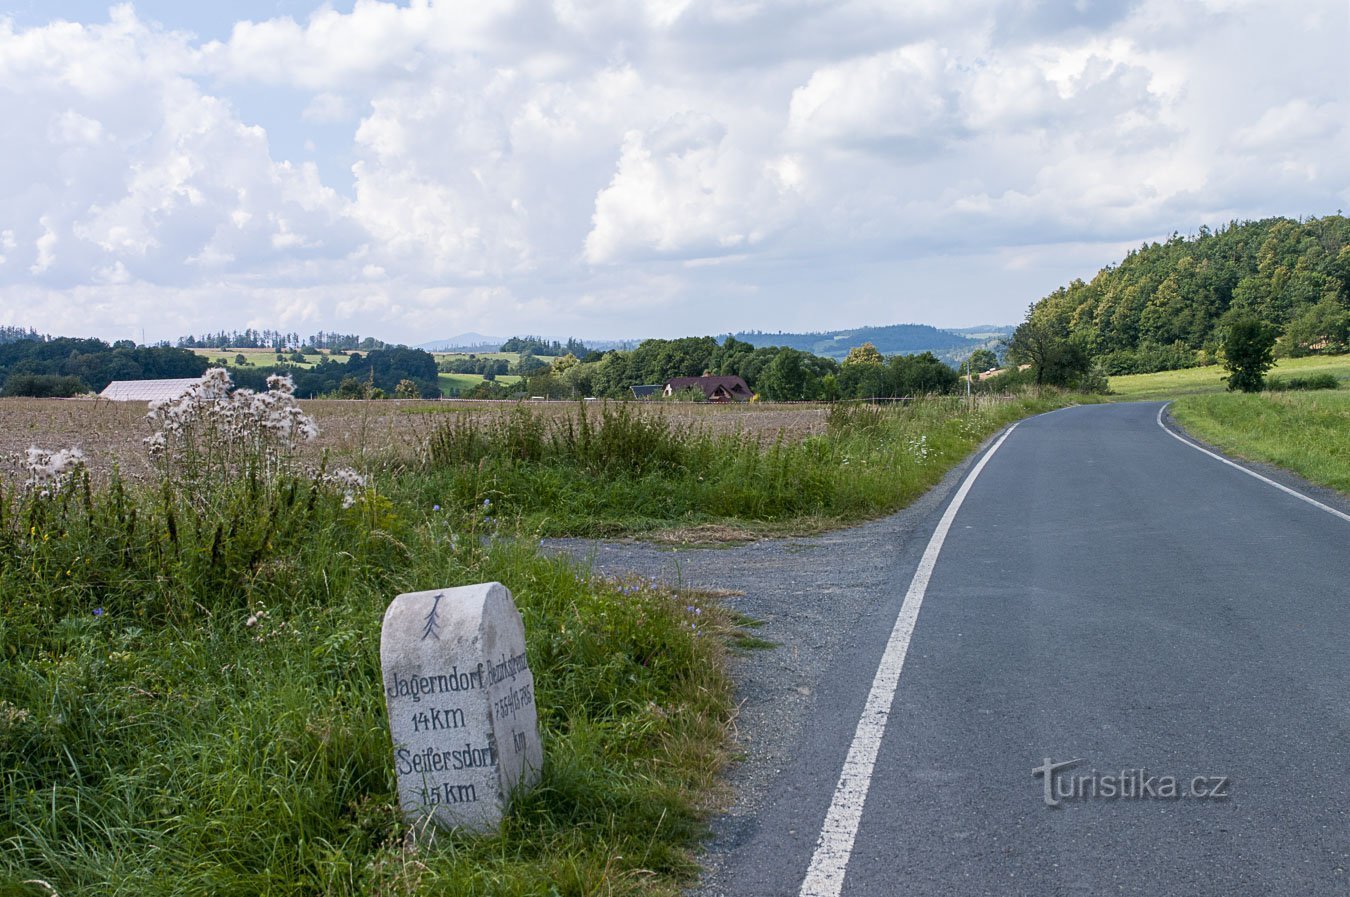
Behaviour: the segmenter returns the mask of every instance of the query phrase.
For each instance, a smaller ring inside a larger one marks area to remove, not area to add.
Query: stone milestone
[[[424,830],[431,821],[442,827],[487,831],[497,827],[512,794],[535,784],[542,766],[542,748],[537,726],[533,677],[526,659],[524,626],[509,591],[498,582],[400,595],[391,603],[384,617],[381,640],[381,658],[400,804],[406,820]]]

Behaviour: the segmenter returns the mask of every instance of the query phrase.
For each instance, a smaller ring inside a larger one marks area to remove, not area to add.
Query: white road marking
[[[945,539],[956,515],[976,479],[990,459],[1016,427],[1015,422],[990,448],[967,476],[940,520],[917,567],[883,654],[852,741],[812,859],[799,893],[801,897],[839,897],[869,788],[872,774],[911,638],[925,593]]]
[[[1350,515],[1329,506],[1297,491],[1208,450],[1181,436],[1167,427],[1163,422],[1162,415],[1171,402],[1167,402],[1158,410],[1157,423],[1167,433],[1180,442],[1196,450],[1305,502],[1346,521],[1350,523]]]

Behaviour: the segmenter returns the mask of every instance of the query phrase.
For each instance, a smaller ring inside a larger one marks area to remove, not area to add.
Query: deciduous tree
[[[1277,334],[1273,327],[1253,317],[1238,317],[1230,322],[1224,344],[1224,368],[1230,372],[1227,381],[1229,390],[1252,392],[1260,391],[1264,385],[1264,375],[1274,364],[1273,350]]]

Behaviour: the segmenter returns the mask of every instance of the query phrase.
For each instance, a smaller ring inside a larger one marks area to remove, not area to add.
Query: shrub
[[[67,398],[90,391],[78,377],[46,374],[12,374],[5,380],[3,394],[12,397],[19,396],[45,398]]]
[[[1196,352],[1187,347],[1184,342],[1179,341],[1169,345],[1146,342],[1141,343],[1136,350],[1123,349],[1103,354],[1100,358],[1105,366],[1107,374],[1111,376],[1148,373],[1196,367],[1202,362]]]
[[[1335,375],[1330,373],[1299,376],[1286,378],[1272,377],[1266,382],[1266,389],[1272,391],[1322,390],[1339,388],[1339,382]]]

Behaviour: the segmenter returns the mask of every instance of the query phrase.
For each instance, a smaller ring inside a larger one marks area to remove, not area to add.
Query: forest
[[[1251,317],[1273,326],[1281,333],[1278,351],[1289,356],[1347,351],[1350,326],[1350,219],[1338,215],[1298,220],[1278,218],[1233,223],[1213,231],[1203,226],[1195,236],[1174,235],[1165,242],[1145,244],[1088,281],[1076,280],[1032,305],[1027,322],[1069,340],[1081,352],[1100,361],[1108,374],[1146,373],[1212,362],[1222,343],[1227,321]]]
[[[50,338],[27,331],[18,332],[29,334],[0,344],[0,379],[4,395],[65,397],[86,392],[99,392],[112,380],[168,379],[200,376],[207,369],[207,360],[187,349],[164,347],[139,347],[129,340],[110,344],[98,339]]]

